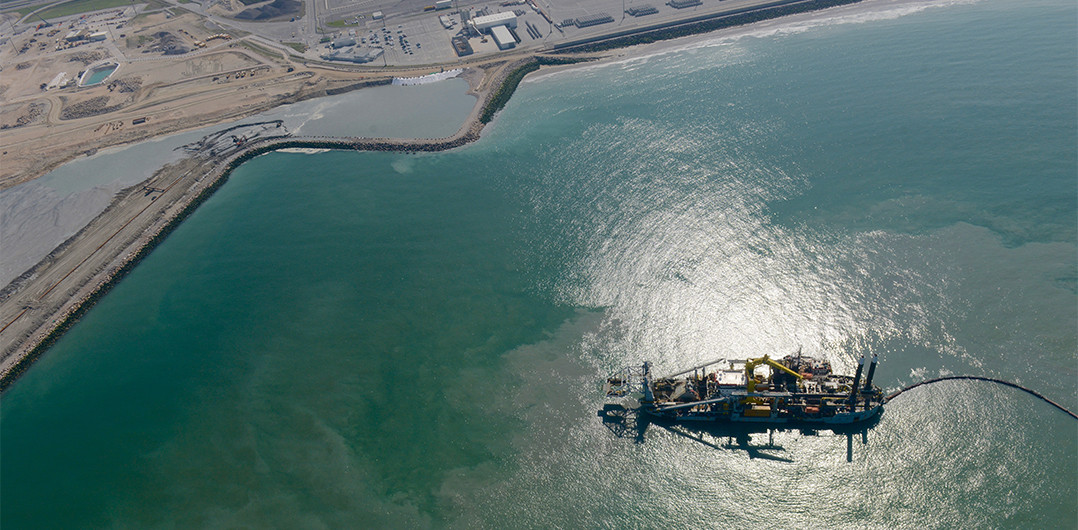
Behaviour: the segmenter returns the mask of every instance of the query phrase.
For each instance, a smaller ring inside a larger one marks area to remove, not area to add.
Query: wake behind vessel
[[[652,376],[650,363],[645,362],[640,369],[628,370],[607,379],[604,386],[608,398],[620,398],[640,391],[640,410],[653,417],[676,422],[696,422],[778,424],[791,424],[826,427],[864,423],[874,419],[882,412],[885,399],[881,389],[872,384],[877,358],[873,357],[863,384],[861,380],[865,358],[860,359],[855,376],[833,374],[828,361],[801,355],[800,351],[776,361],[767,356],[742,360],[718,360],[667,376],[659,377]],[[719,368],[709,372],[707,368],[715,366]]]

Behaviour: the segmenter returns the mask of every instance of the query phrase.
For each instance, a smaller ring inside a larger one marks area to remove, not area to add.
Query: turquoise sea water
[[[601,423],[599,380],[611,370],[651,359],[663,372],[712,359],[804,350],[849,370],[860,353],[880,354],[877,382],[890,390],[939,374],[970,373],[1018,381],[1077,409],[1078,291],[1078,108],[1078,11],[1072,2],[983,0],[927,7],[917,2],[877,2],[756,27],[652,56],[536,77],[527,81],[479,143],[436,156],[377,153],[271,154],[250,161],[6,394],[0,407],[0,522],[4,528],[129,527],[735,527],[1071,527],[1078,516],[1078,428],[1074,420],[1018,391],[979,383],[940,383],[896,399],[847,463],[845,437],[780,431],[775,449],[752,450],[704,435],[705,444],[654,426],[626,434]]]

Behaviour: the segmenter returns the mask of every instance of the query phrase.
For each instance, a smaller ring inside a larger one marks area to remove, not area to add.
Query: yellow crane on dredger
[[[746,390],[749,395],[744,398],[742,403],[749,406],[745,413],[748,416],[757,416],[770,415],[775,404],[770,398],[763,398],[752,395],[756,390],[755,368],[761,364],[766,364],[774,369],[778,369],[786,372],[794,376],[800,381],[804,379],[802,375],[790,369],[784,365],[771,359],[768,355],[759,358],[747,359],[745,364],[746,386]]]
[[[749,394],[754,393],[757,382],[754,374],[755,368],[761,364],[766,364],[772,367],[786,372],[794,376],[800,381],[805,378],[801,374],[772,359],[767,355],[760,358],[748,359],[745,364],[746,384],[746,389]]]

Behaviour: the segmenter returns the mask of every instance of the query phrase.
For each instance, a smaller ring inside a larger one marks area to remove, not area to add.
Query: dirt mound
[[[99,51],[87,51],[85,52],[79,52],[71,55],[68,59],[69,62],[79,62],[84,65],[88,65],[104,57],[103,53]]]
[[[123,93],[135,92],[142,86],[142,78],[137,76],[130,77],[116,80],[110,83],[107,87],[109,91],[116,91]]]
[[[171,33],[162,31],[152,35],[157,40],[149,50],[151,52],[159,52],[165,55],[181,55],[190,51],[190,48],[184,46],[182,41]]]

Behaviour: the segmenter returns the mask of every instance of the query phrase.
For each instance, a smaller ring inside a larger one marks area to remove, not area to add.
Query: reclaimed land
[[[150,179],[119,194],[109,208],[19,279],[0,292],[0,345],[0,392],[6,390],[71,327],[211,195],[227,181],[231,172],[248,160],[265,153],[288,148],[344,149],[370,151],[429,152],[453,149],[477,140],[482,130],[507,103],[524,76],[545,66],[563,65],[603,58],[595,52],[687,36],[782,16],[856,2],[861,0],[808,0],[794,3],[784,2],[749,12],[669,26],[646,28],[630,35],[616,34],[571,44],[564,50],[583,55],[571,56],[534,55],[514,62],[488,65],[484,78],[473,87],[480,100],[460,131],[444,139],[420,140],[323,137],[319,138],[287,137],[252,141],[236,152],[210,157],[194,156],[158,170]],[[141,192],[147,189],[159,190],[154,194]]]

